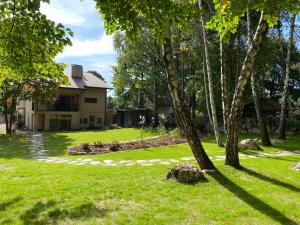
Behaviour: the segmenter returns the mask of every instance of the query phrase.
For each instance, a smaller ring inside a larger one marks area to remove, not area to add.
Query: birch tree
[[[177,70],[177,66],[174,58],[174,54],[172,38],[172,27],[183,29],[188,25],[188,21],[193,19],[194,8],[191,5],[181,2],[169,0],[144,0],[138,1],[112,0],[95,0],[97,9],[99,10],[105,22],[105,27],[107,31],[111,33],[120,30],[125,31],[127,36],[134,39],[137,33],[141,28],[141,19],[145,22],[150,29],[157,42],[161,44],[163,51],[162,56],[166,73],[167,81],[174,108],[181,126],[187,138],[192,151],[199,165],[203,169],[211,169],[215,167],[204,150],[191,118],[188,108],[179,86]]]
[[[286,66],[286,70],[285,75],[283,92],[281,102],[281,110],[280,115],[279,130],[278,137],[282,139],[286,139],[285,125],[286,127],[286,108],[288,96],[289,79],[290,75],[291,67],[291,54],[293,46],[295,25],[296,14],[291,15],[290,24],[290,28],[288,44],[287,51]]]
[[[240,165],[238,154],[238,142],[244,103],[243,98],[245,94],[245,90],[254,68],[256,58],[259,53],[263,43],[268,27],[276,24],[279,14],[282,10],[291,11],[299,11],[300,3],[291,0],[283,1],[278,0],[274,1],[267,1],[259,2],[253,1],[249,2],[234,0],[222,1],[224,0],[216,0],[214,2],[217,12],[211,20],[208,25],[211,28],[218,30],[222,38],[223,38],[230,33],[236,32],[240,19],[244,15],[247,10],[252,10],[252,9],[261,13],[260,19],[253,39],[249,47],[241,70],[238,77],[227,123],[226,152],[226,156],[225,163],[234,167],[239,167]]]
[[[202,36],[204,48],[204,52],[206,65],[206,69],[208,81],[208,88],[210,103],[211,113],[214,132],[217,144],[221,147],[223,147],[224,146],[221,139],[220,134],[217,116],[215,101],[214,92],[214,88],[212,76],[212,72],[210,60],[209,47],[208,43],[206,30],[205,25],[205,20],[202,12],[200,17],[202,32]],[[199,9],[203,12],[202,0],[198,0]]]
[[[262,144],[265,146],[271,146],[271,142],[270,140],[268,131],[265,120],[264,120],[261,109],[259,100],[259,96],[257,88],[256,73],[254,69],[251,75],[251,87],[254,105],[255,108],[258,125],[260,132],[260,136],[262,140]],[[247,10],[247,32],[248,46],[250,46],[252,41],[251,20],[250,10]]]

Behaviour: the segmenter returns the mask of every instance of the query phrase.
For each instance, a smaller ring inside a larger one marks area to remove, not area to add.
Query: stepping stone
[[[106,164],[110,164],[114,161],[112,160],[104,160],[102,161]]]
[[[75,164],[79,162],[77,161],[72,161],[68,162],[68,164]]]
[[[158,164],[165,165],[169,165],[171,163],[164,161],[162,162],[161,162]]]
[[[117,164],[111,163],[109,164],[104,164],[104,166],[117,166]]]
[[[193,159],[190,157],[184,157],[180,159],[182,160],[189,161]]]
[[[35,160],[40,161],[45,161],[49,159],[45,158],[34,158]]]
[[[44,162],[51,163],[56,161],[57,160],[49,159],[51,160],[47,160]]]
[[[137,163],[146,163],[148,161],[144,160],[136,160]]]
[[[78,163],[72,165],[80,166],[86,164],[85,162],[82,162]]]
[[[151,163],[145,163],[140,165],[144,166],[150,166],[154,164]]]
[[[92,165],[97,165],[101,163],[98,161],[93,161],[89,163]]]
[[[250,155],[249,154],[248,158],[258,158],[260,156]]]
[[[128,163],[132,162],[132,160],[122,160],[118,162],[120,163],[118,164]]]
[[[179,162],[179,160],[175,159],[171,159],[168,161],[173,162]]]
[[[53,161],[56,163],[65,163],[71,161],[67,159],[61,159],[63,160]]]
[[[162,159],[152,159],[148,161],[152,163],[158,162],[162,161],[160,160]]]
[[[81,162],[90,162],[94,160],[91,159],[85,159],[81,160]]]

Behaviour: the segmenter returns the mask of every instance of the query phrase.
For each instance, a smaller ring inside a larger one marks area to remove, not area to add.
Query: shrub
[[[117,151],[120,150],[121,146],[119,142],[113,141],[115,142],[112,142],[109,146],[109,150],[113,151]]]
[[[98,148],[102,148],[104,146],[101,141],[96,141],[94,144],[95,147]]]
[[[82,149],[86,151],[86,152],[90,152],[91,151],[90,148],[90,144],[88,143],[82,143],[81,145]]]

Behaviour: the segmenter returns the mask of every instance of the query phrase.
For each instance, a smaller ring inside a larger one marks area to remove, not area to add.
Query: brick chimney
[[[73,64],[71,65],[72,69],[72,77],[74,78],[78,78],[82,79],[83,75],[83,69],[82,65]]]

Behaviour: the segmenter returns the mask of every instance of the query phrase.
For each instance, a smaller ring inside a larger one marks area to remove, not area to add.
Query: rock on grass
[[[204,173],[197,168],[193,166],[186,163],[183,163],[179,165],[172,168],[168,171],[167,177],[168,181],[170,179],[183,183],[194,183],[205,179]]]

